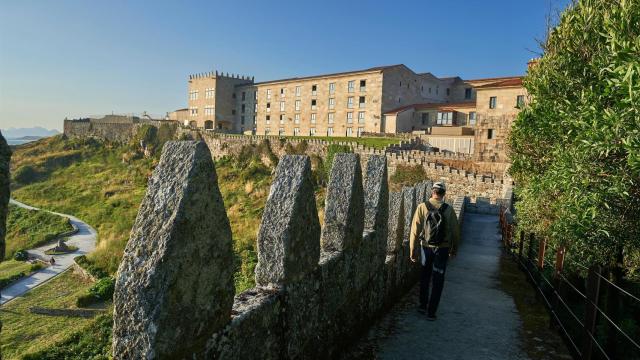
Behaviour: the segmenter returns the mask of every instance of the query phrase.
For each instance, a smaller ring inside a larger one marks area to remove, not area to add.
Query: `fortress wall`
[[[65,120],[63,132],[68,137],[87,138],[91,137],[110,142],[127,143],[135,136],[139,127],[143,125],[151,125],[159,128],[161,124],[169,123],[175,126],[175,122],[158,120],[140,120],[135,122],[131,121],[127,122],[120,119],[113,120],[93,119],[82,119],[80,120]]]
[[[337,154],[327,189],[324,225],[319,223],[311,179],[310,158],[303,155],[286,155],[280,159],[264,212],[258,236],[258,264],[256,268],[256,287],[234,296],[229,284],[233,284],[231,235],[209,151],[202,142],[181,141],[166,143],[160,162],[154,171],[117,276],[114,300],[114,321],[113,344],[114,358],[197,358],[232,359],[333,358],[371,323],[382,311],[410,288],[417,280],[417,265],[409,261],[406,221],[412,214],[418,201],[425,201],[430,184],[422,183],[404,189],[402,193],[388,193],[387,156],[371,154],[362,173],[359,154]],[[452,204],[461,221],[466,199],[458,198]]]

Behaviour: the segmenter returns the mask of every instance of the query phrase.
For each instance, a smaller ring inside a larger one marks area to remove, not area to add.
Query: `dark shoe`
[[[417,309],[417,311],[421,314],[425,315],[427,311],[426,310],[426,305],[425,307],[421,306],[420,305]]]
[[[434,321],[436,320],[436,316],[434,315],[427,315],[427,320],[430,321]]]

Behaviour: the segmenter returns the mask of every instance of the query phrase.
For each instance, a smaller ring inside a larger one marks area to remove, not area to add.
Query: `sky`
[[[160,1],[113,0],[108,1],[65,0],[47,1],[21,0],[17,1],[0,1],[0,128],[40,126],[62,130],[63,119],[117,113],[149,113],[159,116],[187,105],[187,75],[214,70],[252,76],[258,81],[345,71],[402,63],[417,72],[430,72],[437,76],[459,76],[465,79],[525,74],[527,61],[541,53],[537,42],[545,37],[548,16],[565,7],[570,0],[477,0],[437,1],[433,0],[395,1],[251,1]]]

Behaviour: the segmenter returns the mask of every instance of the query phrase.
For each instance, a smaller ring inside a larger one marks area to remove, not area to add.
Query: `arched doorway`
[[[213,121],[211,120],[206,120],[204,124],[205,131],[206,130],[213,129]]]

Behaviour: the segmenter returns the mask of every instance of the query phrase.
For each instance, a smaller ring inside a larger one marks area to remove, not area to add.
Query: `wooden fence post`
[[[538,261],[538,267],[541,271],[544,267],[544,259],[546,248],[546,238],[542,238],[539,242]]]
[[[597,318],[597,308],[600,290],[600,275],[601,270],[600,266],[594,266],[589,269],[587,280],[586,293],[585,321],[584,322],[585,340],[582,352],[582,358],[586,360],[592,359],[594,343]]]
[[[519,252],[519,256],[522,261],[523,254],[524,244],[525,239],[525,235],[524,231],[521,231],[520,234]]]

